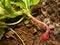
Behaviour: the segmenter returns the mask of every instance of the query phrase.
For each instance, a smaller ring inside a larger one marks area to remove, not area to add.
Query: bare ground
[[[26,25],[23,23],[23,21],[20,23],[16,25],[12,26],[11,26],[19,35],[23,40],[26,45],[60,45],[60,0],[42,0],[41,3],[40,3],[37,5],[33,7],[32,8],[32,13],[36,12],[35,13],[37,14],[34,14],[35,18],[44,22],[49,25],[50,29],[51,29],[50,34],[50,35],[47,41],[42,41],[41,39],[41,35],[45,32],[45,28],[44,27],[40,25],[41,26],[36,25],[33,21],[30,21],[30,23]],[[4,36],[2,40],[0,40],[0,45],[23,45],[21,41],[20,41],[18,37],[15,36],[17,35],[13,35],[13,37],[7,38],[6,37],[7,35],[8,37],[10,33],[9,32],[9,31],[5,34],[5,39]]]

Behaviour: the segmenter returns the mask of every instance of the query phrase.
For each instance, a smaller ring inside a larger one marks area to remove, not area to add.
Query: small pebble
[[[60,33],[60,27],[54,29],[54,34],[56,35]]]
[[[50,29],[54,29],[56,27],[53,25],[49,25]]]
[[[42,1],[42,5],[45,5],[47,3],[43,2]]]
[[[60,24],[59,23],[55,23],[52,25],[56,25],[54,26],[59,27]]]
[[[31,24],[27,24],[26,27],[32,27],[32,25]]]
[[[51,23],[49,22],[51,22],[49,18],[45,18],[44,21],[44,23],[49,24]]]
[[[34,27],[34,33],[38,32],[37,31],[36,27],[35,29]]]
[[[43,14],[46,15],[48,13],[45,11],[43,11]]]
[[[57,28],[59,25],[59,23],[56,23]]]

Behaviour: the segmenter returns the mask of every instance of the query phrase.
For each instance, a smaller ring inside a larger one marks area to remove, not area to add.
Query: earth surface
[[[35,13],[33,16],[37,19],[49,25],[50,29],[51,29],[50,32],[49,37],[46,41],[42,41],[41,39],[41,35],[47,30],[41,25],[39,26],[35,24],[36,23],[31,20],[30,19],[30,23],[28,24],[24,24],[24,20],[20,23],[16,25],[11,26],[11,28],[13,28],[22,39],[26,45],[60,45],[60,0],[41,0],[39,4],[32,7],[31,10],[32,8],[32,13]],[[10,31],[8,31],[4,34],[6,35],[1,39],[3,40],[0,40],[0,45],[23,45],[21,41],[21,39],[20,41],[18,37]],[[15,20],[18,20],[19,17],[15,19]],[[25,19],[28,18],[27,16]],[[10,20],[13,21],[14,19]],[[12,36],[11,37],[12,34],[14,35]]]

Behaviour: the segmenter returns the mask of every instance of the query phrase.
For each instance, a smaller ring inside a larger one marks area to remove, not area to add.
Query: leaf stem
[[[6,23],[6,25],[15,25],[21,22],[24,18],[23,16],[22,18],[17,21],[18,22],[10,23]]]

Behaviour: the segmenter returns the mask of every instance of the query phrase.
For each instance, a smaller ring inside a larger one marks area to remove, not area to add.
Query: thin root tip
[[[46,34],[46,33],[42,35],[41,38],[44,42],[45,41],[48,39],[49,35],[50,34]]]

